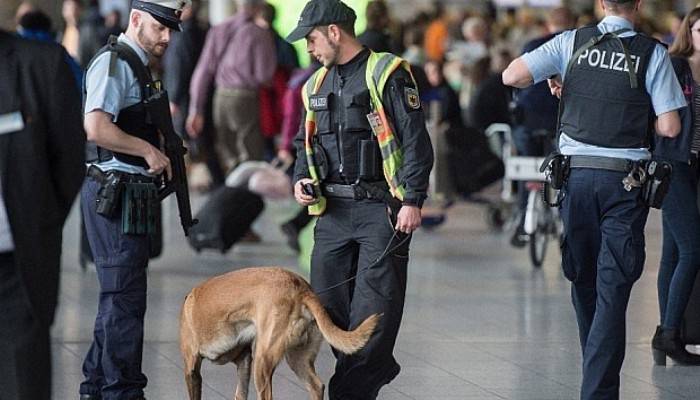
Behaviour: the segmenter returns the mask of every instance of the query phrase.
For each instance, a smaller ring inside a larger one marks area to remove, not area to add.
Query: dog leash
[[[353,276],[334,285],[324,289],[320,291],[315,292],[316,296],[326,292],[344,285],[356,279],[360,275],[379,265],[385,258],[391,254],[408,241],[411,237],[412,233],[407,234],[400,242],[393,247],[390,247],[394,241],[398,236],[399,231],[394,230],[394,232],[386,247],[377,259],[376,259],[368,266],[359,271]]]

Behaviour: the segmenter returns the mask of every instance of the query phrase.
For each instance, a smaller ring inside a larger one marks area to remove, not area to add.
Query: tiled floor
[[[381,400],[490,400],[501,399],[534,400],[576,400],[580,381],[580,357],[574,313],[569,298],[569,286],[560,273],[557,250],[553,244],[541,270],[534,270],[529,264],[526,251],[511,248],[505,235],[490,231],[486,224],[483,205],[461,204],[453,208],[446,224],[431,232],[421,231],[414,236],[405,315],[396,350],[396,356],[402,366],[402,373],[380,393]],[[236,245],[229,254],[207,253],[197,254],[187,245],[182,235],[173,200],[169,199],[165,208],[166,245],[164,255],[152,263],[149,272],[149,289],[144,366],[149,382],[146,393],[150,400],[178,400],[187,398],[177,342],[177,324],[180,305],[189,289],[207,277],[250,265],[284,265],[296,270],[297,261],[293,252],[286,247],[277,225],[295,211],[290,203],[270,204],[254,228],[264,236],[264,243]],[[643,276],[634,289],[628,314],[628,344],[622,379],[622,400],[700,399],[700,367],[653,367],[649,343],[658,317],[655,282],[660,251],[660,216],[652,211],[647,229],[647,265]],[[94,269],[82,272],[77,263],[77,217],[74,210],[66,227],[59,311],[53,331],[55,400],[76,399],[81,376],[81,363],[90,341],[97,301],[97,285]],[[231,399],[235,380],[234,366],[216,366],[206,362],[202,371],[205,384],[204,400]],[[275,374],[274,393],[277,400],[308,399],[305,391],[285,364]],[[330,376],[334,361],[329,349],[325,344],[317,362],[317,369],[326,382]],[[203,199],[194,197],[195,211]]]

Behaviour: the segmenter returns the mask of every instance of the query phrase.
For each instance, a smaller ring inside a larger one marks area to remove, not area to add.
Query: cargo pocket
[[[637,281],[641,277],[645,260],[645,253],[644,248],[645,246],[643,238],[638,238],[633,235],[631,239],[624,242],[622,269],[622,273],[625,277],[628,283],[631,284]]]

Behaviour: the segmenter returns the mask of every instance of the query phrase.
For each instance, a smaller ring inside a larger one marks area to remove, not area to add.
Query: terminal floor
[[[569,295],[570,286],[560,273],[557,245],[551,245],[543,269],[536,270],[531,266],[525,249],[509,247],[507,235],[490,230],[486,223],[484,206],[472,204],[459,204],[452,208],[447,222],[434,231],[419,231],[413,238],[405,314],[395,353],[402,367],[401,374],[380,392],[380,400],[572,400],[577,399],[581,377],[580,354],[575,318]],[[187,400],[178,345],[178,315],[184,296],[192,287],[209,277],[235,269],[256,265],[281,265],[300,272],[296,255],[288,248],[277,226],[295,211],[291,203],[270,204],[254,226],[264,239],[261,244],[238,244],[226,256],[215,252],[195,253],[187,244],[180,229],[174,202],[168,198],[164,214],[166,235],[164,254],[150,264],[144,369],[149,379],[146,395],[149,400]],[[645,272],[633,291],[627,318],[627,354],[622,372],[622,400],[652,400],[700,399],[700,367],[653,366],[650,343],[658,317],[656,279],[660,254],[660,214],[652,211],[647,228],[647,260]],[[93,266],[82,272],[78,264],[78,218],[75,208],[65,228],[60,303],[52,333],[54,368],[54,398],[58,400],[76,399],[81,377],[81,363],[90,343],[99,290]],[[204,400],[232,399],[235,382],[234,365],[219,366],[205,362],[203,368]],[[276,400],[308,399],[305,390],[284,362],[274,376],[274,395]],[[327,383],[335,361],[325,343],[316,364],[322,379]],[[202,204],[202,197],[194,196],[192,205],[195,210]]]

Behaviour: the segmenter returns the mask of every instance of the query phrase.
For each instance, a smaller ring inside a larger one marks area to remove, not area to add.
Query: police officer
[[[305,107],[304,124],[296,139],[298,157],[295,168],[294,191],[296,200],[314,215],[319,215],[315,230],[315,242],[311,262],[311,283],[335,323],[345,329],[354,329],[365,318],[374,313],[383,314],[378,327],[365,347],[351,357],[336,352],[337,365],[329,384],[329,398],[333,400],[368,400],[376,398],[381,387],[396,377],[401,369],[392,354],[402,315],[405,295],[410,234],[420,226],[422,204],[425,198],[433,154],[416,86],[406,62],[389,53],[374,53],[360,44],[354,36],[355,12],[339,0],[312,0],[305,6],[297,27],[287,38],[290,43],[306,37],[308,52],[325,66],[309,78],[302,91]]]
[[[600,0],[606,17],[597,25],[564,32],[535,50],[515,60],[503,73],[504,84],[522,88],[560,74],[565,81],[551,81],[552,92],[561,96],[562,108],[558,132],[560,153],[569,156],[569,176],[565,185],[561,213],[564,225],[564,241],[562,249],[564,275],[573,282],[572,297],[577,316],[583,359],[583,376],[580,399],[619,399],[620,373],[625,351],[625,314],[633,283],[640,277],[645,260],[644,231],[648,210],[640,195],[641,171],[640,160],[650,159],[649,146],[652,131],[661,136],[675,137],[681,128],[677,110],[685,106],[684,97],[664,47],[653,39],[633,31],[641,0]]]
[[[96,266],[101,290],[98,311],[94,327],[94,339],[82,366],[85,380],[80,387],[81,399],[123,400],[142,399],[147,380],[141,368],[146,302],[146,271],[149,255],[149,235],[133,231],[137,225],[149,225],[149,221],[139,220],[136,215],[148,215],[152,205],[131,199],[153,192],[155,177],[165,172],[169,179],[171,174],[170,161],[159,148],[159,133],[147,115],[144,101],[154,85],[148,67],[149,61],[162,57],[168,45],[171,30],[179,30],[180,14],[185,0],[133,0],[127,31],[101,49],[89,64],[85,80],[84,125],[89,142],[87,147],[88,175],[81,193],[81,202],[87,235]],[[134,189],[132,197],[122,196],[123,191]],[[137,193],[140,187],[145,192]]]

